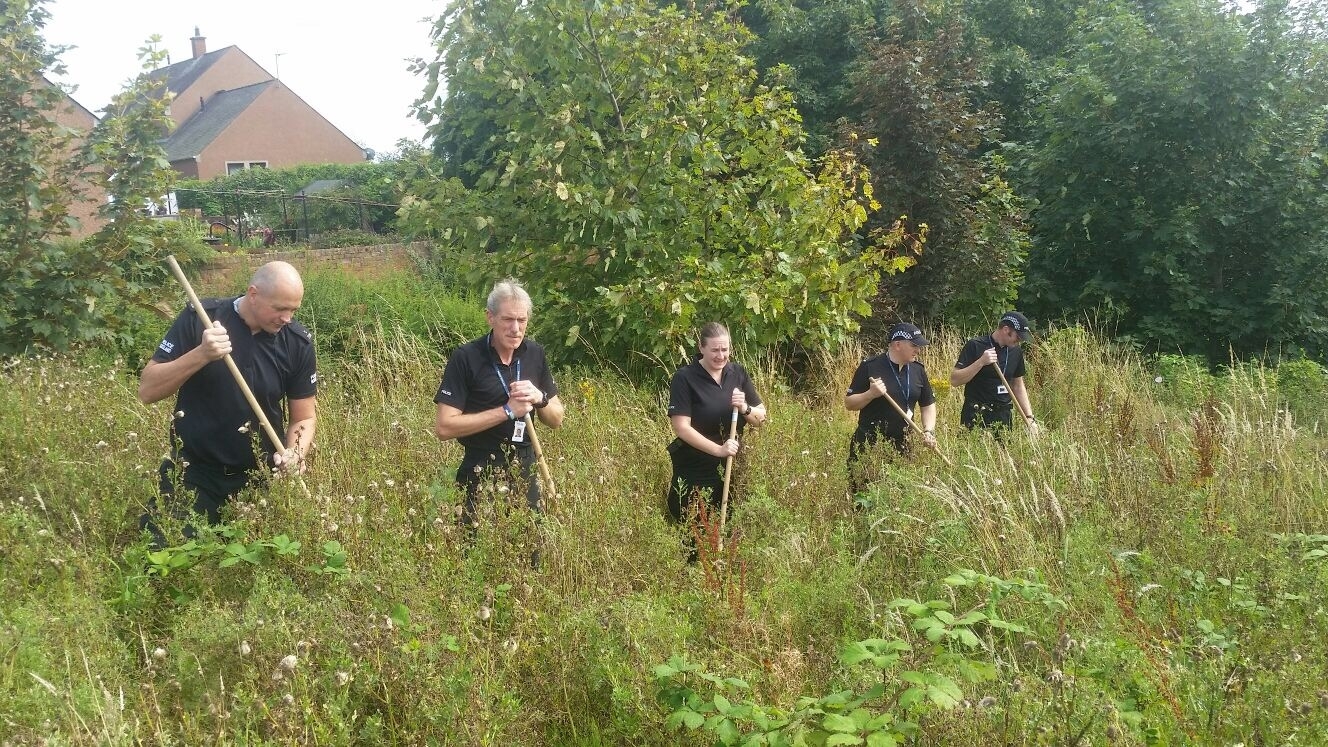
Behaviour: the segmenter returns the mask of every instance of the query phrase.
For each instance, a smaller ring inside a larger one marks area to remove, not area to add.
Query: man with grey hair
[[[529,294],[513,278],[497,282],[487,299],[486,318],[491,332],[461,346],[450,356],[434,401],[437,405],[435,433],[440,440],[458,439],[465,451],[454,480],[465,496],[461,521],[470,533],[475,530],[477,498],[482,488],[496,490],[503,485],[513,492],[524,490],[529,508],[537,513],[543,512],[539,485],[532,469],[535,459],[525,418],[533,412],[545,426],[556,428],[562,425],[564,410],[541,344],[524,337],[532,306]]]
[[[148,405],[178,393],[171,428],[172,452],[159,469],[161,496],[172,496],[179,482],[193,493],[193,509],[214,523],[220,520],[220,509],[230,498],[245,488],[260,470],[256,452],[268,468],[300,473],[315,434],[317,378],[315,350],[310,332],[292,317],[302,302],[304,288],[299,274],[291,264],[277,261],[262,265],[254,274],[243,296],[201,301],[213,326],[204,329],[195,309],[185,308],[178,316],[140,375],[139,399]],[[289,425],[285,427],[285,452],[278,451],[263,433],[244,394],[222,359],[229,353],[273,428],[281,434],[289,409]],[[165,540],[149,512],[140,518],[140,525],[151,531],[158,546]]]

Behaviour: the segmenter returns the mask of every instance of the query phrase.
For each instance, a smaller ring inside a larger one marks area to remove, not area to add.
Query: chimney
[[[206,54],[206,38],[200,35],[199,29],[196,25],[195,30],[195,35],[190,39],[192,47],[192,51],[193,59],[197,59]]]

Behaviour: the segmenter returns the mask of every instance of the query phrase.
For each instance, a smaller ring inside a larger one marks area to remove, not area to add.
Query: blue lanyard
[[[901,367],[904,372],[904,377],[901,383],[899,375],[892,361],[887,358],[887,366],[896,380],[897,386],[899,386],[903,400],[901,406],[907,407],[911,394],[911,372],[907,363]]]
[[[510,399],[510,389],[496,361],[493,367],[505,393]],[[515,372],[514,381],[521,380],[521,361],[517,357],[514,362]],[[491,333],[489,336],[489,343],[491,347]]]
[[[998,361],[1002,375],[1007,375],[1007,367],[1009,356],[1008,352],[1010,348],[997,345]],[[1000,360],[1000,354],[1003,350],[1006,353],[1004,362]],[[994,340],[993,343],[995,345]]]

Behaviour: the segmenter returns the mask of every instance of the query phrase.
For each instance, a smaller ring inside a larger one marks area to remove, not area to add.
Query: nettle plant
[[[888,605],[908,618],[909,626],[929,644],[922,647],[902,638],[870,638],[847,644],[838,656],[848,681],[864,683],[866,689],[850,688],[819,697],[802,697],[790,708],[763,705],[750,700],[751,685],[741,678],[713,674],[679,654],[654,669],[658,701],[671,711],[665,722],[669,730],[685,729],[710,731],[721,745],[826,745],[892,746],[921,733],[917,718],[929,709],[951,709],[963,703],[964,693],[956,678],[975,684],[996,678],[997,668],[987,657],[995,648],[997,638],[1030,632],[1025,623],[1005,618],[998,608],[1002,600],[1014,595],[1056,613],[1067,605],[1039,581],[1007,580],[963,569],[942,581],[956,592],[966,589],[979,595],[978,603],[958,615],[949,601],[897,599]]]
[[[303,545],[284,533],[271,538],[245,541],[236,527],[226,524],[206,527],[200,535],[181,544],[157,549],[148,549],[140,559],[135,548],[130,551],[129,566],[143,568],[142,572],[126,577],[120,593],[114,602],[121,607],[136,607],[146,583],[152,578],[165,581],[167,591],[176,602],[182,603],[192,600],[197,579],[191,576],[191,572],[214,563],[218,569],[227,569],[242,563],[252,566],[260,566],[277,561],[297,562]],[[317,575],[345,578],[350,573],[346,553],[338,541],[329,541],[322,544],[320,561],[302,566],[305,571]]]

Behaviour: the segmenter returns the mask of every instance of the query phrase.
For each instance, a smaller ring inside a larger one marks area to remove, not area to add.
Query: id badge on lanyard
[[[526,426],[526,421],[523,419],[514,421],[511,439],[512,443],[523,443]],[[494,370],[505,393],[510,397],[510,388],[507,383],[496,363],[494,363]],[[515,365],[515,370],[514,381],[520,380],[521,372],[521,362],[519,358],[514,361]]]

